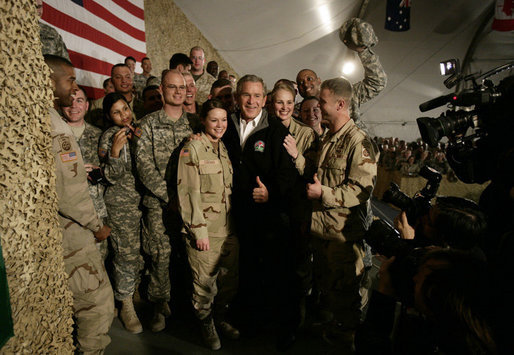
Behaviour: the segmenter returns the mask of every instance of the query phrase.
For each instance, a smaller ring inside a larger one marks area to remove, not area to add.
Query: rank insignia
[[[262,140],[260,140],[256,142],[254,146],[254,150],[257,152],[264,152],[265,144]]]

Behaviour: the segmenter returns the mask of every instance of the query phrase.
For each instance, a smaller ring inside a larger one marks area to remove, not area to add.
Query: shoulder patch
[[[77,155],[75,151],[70,151],[72,152],[64,153],[60,154],[60,159],[61,157],[62,162],[68,162],[77,160]]]
[[[180,156],[183,157],[189,157],[190,155],[190,153],[189,148],[183,148],[180,153]]]
[[[99,148],[98,153],[101,158],[104,158],[107,154],[107,150],[102,148]]]
[[[63,135],[58,138],[60,146],[63,151],[67,151],[71,150],[72,147],[70,137]]]

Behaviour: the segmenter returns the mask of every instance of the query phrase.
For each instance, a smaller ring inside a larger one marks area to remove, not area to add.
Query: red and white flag
[[[514,31],[514,0],[496,0],[495,12],[495,16],[492,25],[492,29],[498,31]]]
[[[96,98],[104,95],[102,84],[110,75],[112,65],[123,62],[126,56],[133,56],[137,63],[136,71],[140,71],[140,62],[146,55],[144,12],[144,0],[44,0],[42,21],[54,27],[62,37],[68,50],[71,61],[75,68],[78,84],[84,87],[89,97]]]

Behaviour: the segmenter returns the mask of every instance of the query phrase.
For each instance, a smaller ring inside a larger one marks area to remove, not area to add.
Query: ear
[[[346,105],[346,101],[342,98],[340,98],[339,100],[338,98],[337,105],[337,110],[341,110],[345,109]]]
[[[267,95],[264,95],[263,103],[261,107],[265,107],[267,98]]]
[[[52,89],[55,93],[56,87],[56,82],[53,75],[51,75],[50,78]]]
[[[87,113],[89,109],[89,101],[86,97],[86,101],[85,110]]]

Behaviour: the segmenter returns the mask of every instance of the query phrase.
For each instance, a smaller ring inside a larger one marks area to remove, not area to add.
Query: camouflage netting
[[[64,270],[62,243],[62,236],[58,228],[54,165],[51,153],[50,121],[48,111],[53,99],[48,69],[43,60],[34,0],[0,0],[0,199],[0,234],[9,287],[15,334],[0,351],[0,353],[13,353],[64,354],[73,352],[72,333],[72,296],[67,285],[67,276]]]
[[[186,16],[183,12],[173,1],[165,0],[145,0],[144,4],[145,8],[145,25],[146,41],[148,57],[152,60],[153,69],[152,74],[159,77],[163,69],[168,69],[169,64],[169,60],[174,53],[181,52],[189,55],[190,49],[194,46],[199,46],[204,49],[206,58],[206,63],[212,60],[216,61],[219,66],[219,70],[226,70],[231,74],[238,75],[228,63],[221,56],[207,39],[202,34],[199,30]]]

